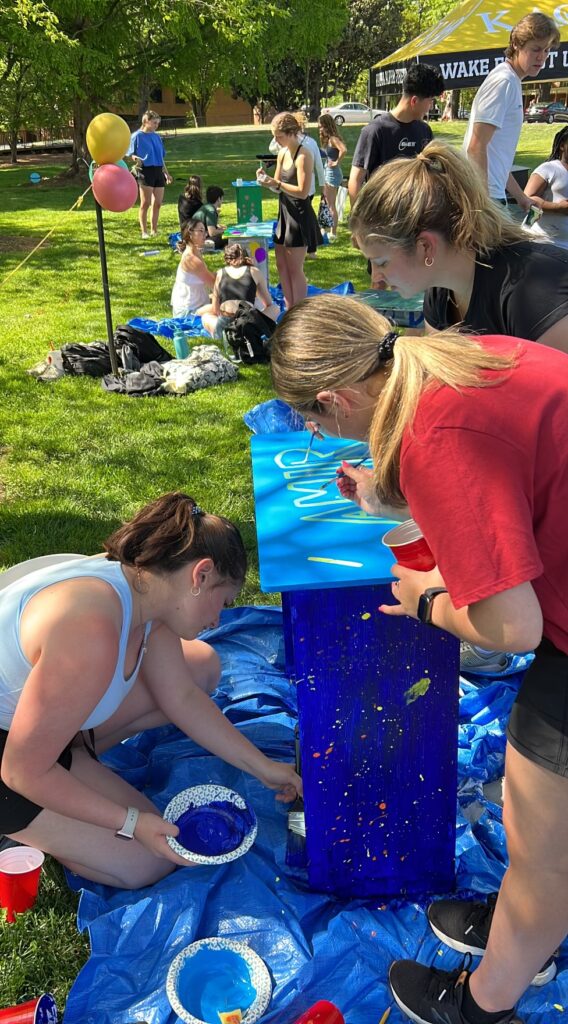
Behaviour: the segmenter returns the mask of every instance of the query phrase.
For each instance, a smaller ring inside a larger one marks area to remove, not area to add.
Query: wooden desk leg
[[[297,684],[307,830],[310,887],[345,897],[388,897],[450,891],[454,885],[457,764],[459,642],[448,634],[406,618],[389,618],[378,613],[378,605],[392,600],[389,585],[371,587],[298,591],[284,595],[286,648]]]

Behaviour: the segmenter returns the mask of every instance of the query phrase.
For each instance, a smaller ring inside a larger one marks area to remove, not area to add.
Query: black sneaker
[[[465,901],[446,899],[434,902],[428,908],[427,914],[430,925],[435,934],[443,943],[461,953],[482,956],[485,952],[498,893],[490,893],[486,902],[476,901]],[[555,960],[550,957],[535,977],[531,984],[539,987],[544,985],[555,978],[557,971]]]
[[[395,961],[390,967],[389,980],[394,997],[401,1010],[416,1024],[471,1024],[462,1009],[466,981],[470,973],[468,969],[471,958],[467,956],[461,967],[453,971],[446,971],[422,965],[410,960]],[[506,1013],[494,1024],[520,1024],[512,1011]]]

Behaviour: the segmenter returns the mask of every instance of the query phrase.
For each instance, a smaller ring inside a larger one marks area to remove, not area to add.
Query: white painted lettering
[[[491,33],[497,33],[500,28],[510,32],[514,25],[498,20],[508,13],[506,10],[502,10],[493,16],[488,13],[482,13],[476,16],[481,18],[487,31]]]

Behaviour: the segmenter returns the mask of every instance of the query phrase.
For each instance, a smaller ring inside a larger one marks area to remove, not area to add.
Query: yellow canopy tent
[[[568,3],[546,0],[534,8],[524,0],[507,0],[492,3],[488,0],[464,0],[436,25],[376,64],[371,70],[371,92],[376,94],[396,91],[411,63],[425,63],[439,66],[448,89],[478,87],[490,70],[503,60],[511,29],[527,13],[537,10],[552,17],[558,26],[561,36],[561,42],[557,50],[551,52],[544,68],[538,77],[538,81],[548,81],[568,78]]]

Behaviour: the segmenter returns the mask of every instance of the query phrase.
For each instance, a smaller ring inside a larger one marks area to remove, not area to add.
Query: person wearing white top
[[[468,158],[478,167],[487,183],[490,197],[505,204],[507,191],[525,211],[529,209],[531,201],[514,178],[511,171],[523,121],[523,113],[521,81],[525,78],[535,79],[544,66],[551,48],[559,44],[559,32],[553,19],[541,13],[533,13],[523,17],[512,30],[504,61],[491,71],[480,87],[473,102],[470,118],[463,145]]]
[[[525,188],[525,192],[532,204],[538,206],[543,212],[542,219],[533,225],[531,232],[534,236],[544,237],[559,246],[568,247],[568,125],[556,134],[549,159],[534,169]]]

